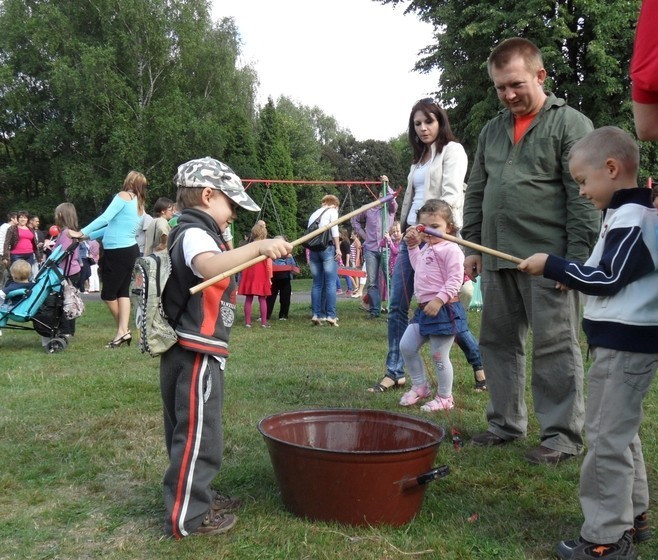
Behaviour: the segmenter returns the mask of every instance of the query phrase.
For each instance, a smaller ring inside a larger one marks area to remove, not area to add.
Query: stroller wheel
[[[62,351],[66,348],[67,344],[66,339],[58,337],[56,337],[49,340],[45,348],[48,353],[56,353]]]

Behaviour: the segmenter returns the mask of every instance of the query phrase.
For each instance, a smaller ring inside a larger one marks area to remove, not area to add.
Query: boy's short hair
[[[487,67],[490,78],[492,69],[493,68],[499,69],[505,66],[516,56],[521,56],[524,61],[526,70],[534,74],[544,67],[543,58],[540,50],[534,43],[524,38],[516,37],[504,40],[493,49],[487,61]]]
[[[17,259],[10,267],[9,271],[12,278],[15,282],[20,283],[24,283],[28,282],[32,271],[32,267],[26,260],[22,259]]]
[[[626,132],[615,126],[605,126],[596,129],[589,133],[574,144],[569,153],[569,161],[577,153],[581,155],[590,166],[597,167],[602,166],[607,159],[614,159],[620,162],[628,173],[638,174],[640,162],[640,153],[638,143]]]
[[[196,206],[201,202],[201,194],[205,188],[209,188],[221,191],[240,207],[250,211],[259,211],[260,207],[247,195],[240,179],[230,167],[215,159],[208,157],[194,159],[180,165],[174,178],[174,184],[178,187],[177,198],[177,203],[180,209]]]
[[[173,209],[174,203],[172,200],[166,197],[160,197],[155,201],[153,209],[153,215],[157,217],[164,211],[170,208]]]

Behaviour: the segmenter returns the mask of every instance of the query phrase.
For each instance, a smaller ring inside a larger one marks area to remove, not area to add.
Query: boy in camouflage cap
[[[229,277],[191,296],[188,291],[195,285],[261,255],[274,259],[286,256],[293,247],[282,239],[266,239],[228,251],[222,238],[223,232],[235,218],[238,206],[251,211],[259,211],[258,207],[246,193],[238,176],[225,164],[209,157],[189,161],[179,166],[174,181],[178,189],[176,203],[182,212],[177,225],[169,235],[168,246],[171,253],[172,269],[163,297],[163,308],[168,317],[175,319],[178,342],[160,357],[160,379],[164,410],[165,437],[170,463],[164,477],[164,498],[166,509],[165,532],[178,539],[191,535],[209,535],[225,533],[235,525],[237,517],[231,512],[240,505],[240,500],[218,494],[209,486],[220,470],[223,442],[221,416],[223,401],[224,371],[228,354],[228,340],[231,327],[235,321],[236,289],[234,278]],[[179,243],[173,246],[179,236],[184,236]]]

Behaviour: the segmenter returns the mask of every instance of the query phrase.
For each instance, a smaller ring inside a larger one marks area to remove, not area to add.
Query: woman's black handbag
[[[317,252],[323,251],[328,246],[333,243],[333,238],[331,232],[331,227],[321,234],[315,236],[302,244],[306,248],[312,251]],[[304,233],[305,236],[318,230],[319,228],[319,223],[322,216],[328,209],[325,209],[318,217],[317,219],[312,222]]]

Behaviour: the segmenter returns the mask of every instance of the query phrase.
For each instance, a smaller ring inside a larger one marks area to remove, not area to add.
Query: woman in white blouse
[[[338,266],[341,256],[338,225],[331,227],[332,242],[323,251],[309,251],[309,265],[313,279],[311,297],[313,315],[312,320],[313,324],[319,325],[325,322],[331,326],[338,326],[336,312],[336,285]],[[339,200],[335,195],[325,195],[322,199],[322,206],[310,215],[308,225],[312,223],[320,217],[319,225],[320,228],[336,220],[338,216]]]
[[[408,124],[408,138],[414,153],[407,186],[401,208],[400,219],[403,233],[409,227],[416,225],[417,211],[429,199],[441,199],[452,207],[457,229],[462,227],[465,182],[468,163],[466,152],[452,132],[446,112],[433,98],[426,98],[416,102],[411,109]],[[399,341],[407,326],[409,306],[414,292],[414,272],[410,263],[406,244],[403,239],[391,280],[390,307],[388,319],[388,351],[385,376],[369,390],[375,392],[382,392],[392,388],[402,387],[405,383],[403,359],[399,351]],[[476,390],[487,389],[477,342],[468,330],[466,333],[456,333],[456,342],[464,352],[475,373]]]

